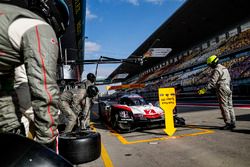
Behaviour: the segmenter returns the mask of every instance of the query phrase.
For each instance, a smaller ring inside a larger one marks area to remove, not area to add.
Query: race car
[[[136,94],[132,94],[128,95],[123,95],[118,101],[118,102],[107,101],[103,101],[99,103],[99,113],[103,120],[110,124],[113,128],[119,132],[129,132],[135,129],[146,127],[161,126],[163,126],[165,122],[164,119],[164,111],[159,107],[154,106],[150,103],[147,103],[140,95]]]

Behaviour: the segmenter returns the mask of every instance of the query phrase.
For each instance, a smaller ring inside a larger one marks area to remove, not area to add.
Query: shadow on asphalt
[[[103,121],[99,120],[92,120],[90,121],[94,123],[94,127],[97,129],[102,129],[103,130],[110,131],[107,127]]]
[[[190,124],[182,127],[190,127],[195,128],[208,129],[219,129],[222,127],[218,126],[204,125],[192,125]]]
[[[203,106],[199,107],[191,107],[193,108],[182,106],[177,106],[178,112],[179,113],[185,113],[189,112],[187,113],[196,112],[207,112],[209,110],[216,110],[219,108],[217,107],[212,107],[214,108],[204,106],[202,107]]]
[[[165,136],[167,134],[164,132],[158,132],[146,131],[149,130],[153,130],[151,129],[140,129],[136,130],[136,132],[144,134],[148,134],[155,135]],[[155,127],[154,129],[156,129]]]
[[[250,121],[250,114],[245,114],[241,115],[236,115],[236,122],[239,121]],[[217,119],[224,119],[222,117],[218,117]]]
[[[223,131],[226,131],[224,130],[219,129],[222,127],[218,126],[214,126],[202,125],[187,125],[186,127],[200,128],[205,129],[215,129]],[[250,130],[248,129],[237,129],[237,126],[236,129],[232,130],[232,132],[241,133],[246,134],[250,134]]]
[[[232,130],[232,132],[241,133],[246,134],[250,134],[250,130],[248,129],[236,129]]]
[[[245,114],[243,115],[239,115],[237,116],[236,114],[236,121],[250,121],[250,114]]]

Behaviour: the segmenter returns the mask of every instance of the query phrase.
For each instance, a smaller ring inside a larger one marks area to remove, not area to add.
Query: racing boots
[[[236,123],[225,123],[227,124],[219,129],[222,130],[232,130],[236,127],[235,124]]]
[[[235,123],[231,123],[230,126],[230,130],[234,130],[235,127],[236,129]]]

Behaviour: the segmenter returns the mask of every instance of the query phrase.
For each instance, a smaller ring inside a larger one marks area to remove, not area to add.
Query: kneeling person
[[[85,100],[88,98],[92,98],[97,95],[99,91],[97,87],[93,85],[92,85],[85,89],[73,89],[66,91],[62,93],[59,99],[58,106],[60,110],[66,117],[68,122],[67,123],[64,132],[71,132],[76,124],[78,116],[83,109],[83,113],[87,113],[85,112],[88,111],[90,107],[90,104]]]

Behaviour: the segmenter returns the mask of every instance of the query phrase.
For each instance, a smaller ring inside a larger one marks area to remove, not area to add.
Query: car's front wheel
[[[118,130],[118,125],[119,117],[118,113],[114,113],[116,114],[112,114],[111,117],[111,125],[113,129]]]
[[[126,121],[122,122],[122,120],[120,118],[118,113],[114,113],[116,114],[112,114],[111,117],[111,122],[112,128],[120,133],[123,132],[130,132],[131,130],[131,123],[130,121]]]

